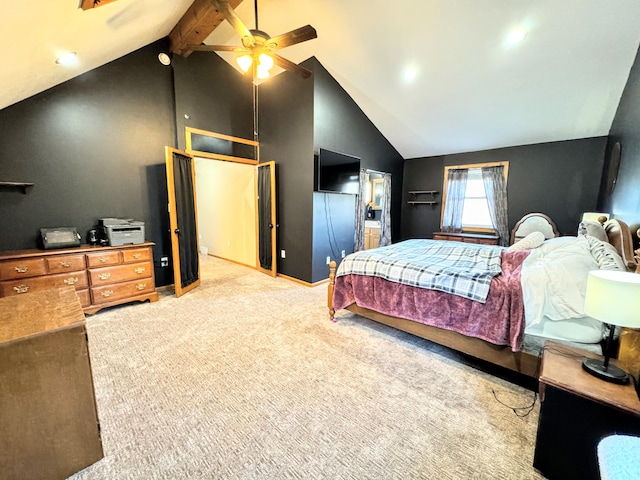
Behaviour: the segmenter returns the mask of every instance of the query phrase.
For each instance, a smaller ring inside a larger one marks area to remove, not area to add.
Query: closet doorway
[[[276,276],[276,220],[275,161],[252,165],[230,161],[222,161],[195,157],[195,179],[197,193],[197,217],[199,248],[200,253],[218,257],[257,269],[272,276]]]
[[[276,276],[276,211],[275,162],[259,163],[259,142],[186,127],[186,152],[180,152],[167,146],[167,172],[172,245],[174,264],[174,279],[181,279],[189,263],[180,262],[181,257],[196,259],[196,270],[199,274],[198,252],[216,256],[257,269],[272,276]],[[184,175],[176,181],[192,182],[190,193],[185,188],[182,195],[176,197],[173,163],[170,159],[171,155],[177,155],[191,165],[192,175]],[[186,231],[181,231],[175,218],[176,212],[185,211],[195,219]],[[177,296],[187,291],[181,291],[181,282],[175,282]],[[200,283],[198,278],[191,289]],[[195,239],[185,243],[184,238]]]
[[[276,206],[275,161],[259,163],[259,142],[218,133],[185,127],[186,150],[197,158],[195,176],[198,192],[198,221],[200,252],[212,255],[255,268],[274,277],[277,273],[276,248]]]

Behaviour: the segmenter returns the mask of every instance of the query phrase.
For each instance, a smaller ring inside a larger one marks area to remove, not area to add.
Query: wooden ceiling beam
[[[186,47],[189,45],[198,45],[202,43],[224,19],[224,16],[216,10],[210,0],[195,0],[175,26],[169,35],[171,52],[187,57],[192,52]],[[233,10],[243,1],[241,0],[226,0]]]
[[[80,3],[79,7],[83,9],[84,10],[86,10],[99,7],[115,1],[116,0],[81,0]]]

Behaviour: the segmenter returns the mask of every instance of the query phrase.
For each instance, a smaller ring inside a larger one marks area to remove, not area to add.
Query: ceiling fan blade
[[[306,79],[310,77],[312,73],[311,71],[305,68],[300,66],[289,60],[276,54],[272,53],[270,55],[273,59],[275,64],[284,69],[290,71],[299,75]]]
[[[200,45],[187,45],[187,49],[191,51],[224,51],[241,52],[245,52],[249,53],[249,51],[241,47],[236,46],[222,45],[210,45],[202,44]]]
[[[272,50],[276,50],[306,41],[317,38],[317,32],[310,24],[286,33],[282,34],[272,38],[265,43],[266,47]]]
[[[243,44],[246,48],[250,48],[255,45],[255,41],[251,32],[240,19],[235,12],[225,0],[210,0],[215,9],[225,17],[225,18],[233,27],[240,36]]]

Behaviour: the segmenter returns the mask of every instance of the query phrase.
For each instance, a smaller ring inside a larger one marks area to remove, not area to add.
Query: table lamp
[[[615,326],[634,328],[640,328],[640,275],[631,272],[598,270],[589,272],[587,282],[584,310],[586,314],[592,317],[610,325],[604,360],[594,359],[589,358],[584,360],[582,365],[584,370],[597,377],[610,382],[621,384],[629,383],[629,376],[624,370],[609,364],[610,356],[610,349],[613,339]]]

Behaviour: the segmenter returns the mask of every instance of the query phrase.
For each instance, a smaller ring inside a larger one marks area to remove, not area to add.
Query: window
[[[447,230],[445,217],[448,218],[445,212],[447,212],[447,203],[455,202],[456,200],[447,194],[447,188],[450,170],[466,170],[466,184],[462,206],[461,227],[464,231],[479,232],[493,232],[496,230],[492,222],[482,172],[482,167],[489,167],[502,166],[506,184],[508,173],[508,162],[492,162],[492,163],[446,166],[444,173],[443,198],[441,225],[442,230]]]
[[[490,216],[481,169],[477,168],[471,168],[468,172],[462,217],[462,224],[463,228],[493,229],[493,225]]]

